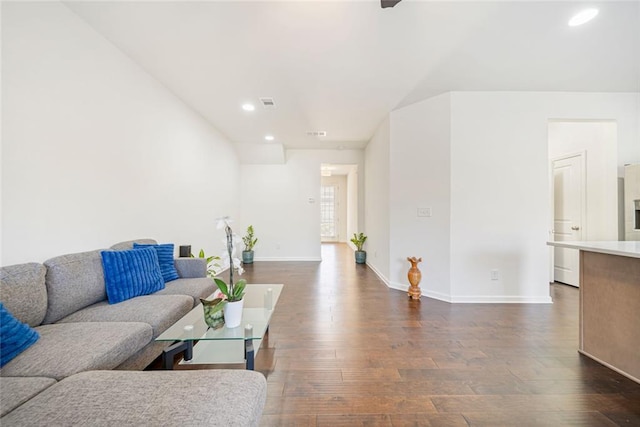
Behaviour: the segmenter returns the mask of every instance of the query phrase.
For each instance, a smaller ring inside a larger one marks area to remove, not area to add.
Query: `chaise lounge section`
[[[241,370],[202,370],[198,371],[90,371],[77,374],[49,386],[0,419],[2,426],[183,426],[259,426],[266,393],[266,381],[260,372]],[[2,377],[2,388],[6,385]],[[6,396],[3,390],[2,399]]]

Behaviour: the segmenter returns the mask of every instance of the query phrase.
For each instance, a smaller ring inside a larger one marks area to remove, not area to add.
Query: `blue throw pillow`
[[[18,355],[29,347],[38,340],[39,336],[38,332],[26,324],[19,321],[0,303],[0,368],[13,359]]]
[[[180,278],[174,264],[174,244],[171,243],[167,244],[142,244],[134,243],[133,248],[135,249],[152,247],[156,250],[160,267],[160,270],[165,283]]]
[[[161,274],[156,251],[152,248],[144,248],[144,249],[116,251],[102,251],[101,255],[104,272],[106,292],[110,305],[138,296],[150,294],[164,288],[164,281]]]

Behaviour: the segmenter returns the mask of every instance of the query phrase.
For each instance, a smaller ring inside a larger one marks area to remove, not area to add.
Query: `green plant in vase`
[[[254,257],[254,253],[253,249],[256,244],[258,240],[254,235],[254,230],[252,225],[248,226],[245,236],[242,238],[244,243],[245,247],[242,253],[242,260],[244,264],[252,264]]]
[[[207,276],[214,278],[221,267],[217,261],[221,261],[221,258],[217,256],[206,256],[202,248],[199,253],[198,258],[205,259],[207,264]],[[193,258],[195,258],[193,254],[189,254]]]
[[[235,283],[233,287],[229,287],[224,281],[218,278],[214,278],[215,281],[220,291],[225,297],[227,302],[237,302],[242,300],[244,295],[244,291],[246,286],[246,280],[242,279]]]
[[[355,253],[355,259],[357,264],[366,264],[366,251],[363,250],[363,246],[366,240],[367,240],[367,236],[362,232],[358,234],[354,233],[353,237],[349,240],[356,246],[357,249]]]

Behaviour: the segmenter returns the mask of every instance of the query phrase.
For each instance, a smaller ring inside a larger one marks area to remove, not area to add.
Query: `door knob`
[[[572,225],[571,230],[577,231],[580,230],[580,227],[578,226],[573,226]]]

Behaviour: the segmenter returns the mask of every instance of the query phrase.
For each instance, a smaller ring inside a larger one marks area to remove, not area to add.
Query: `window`
[[[320,205],[321,215],[321,237],[327,239],[337,239],[336,213],[337,197],[337,186],[322,186],[321,189]]]

